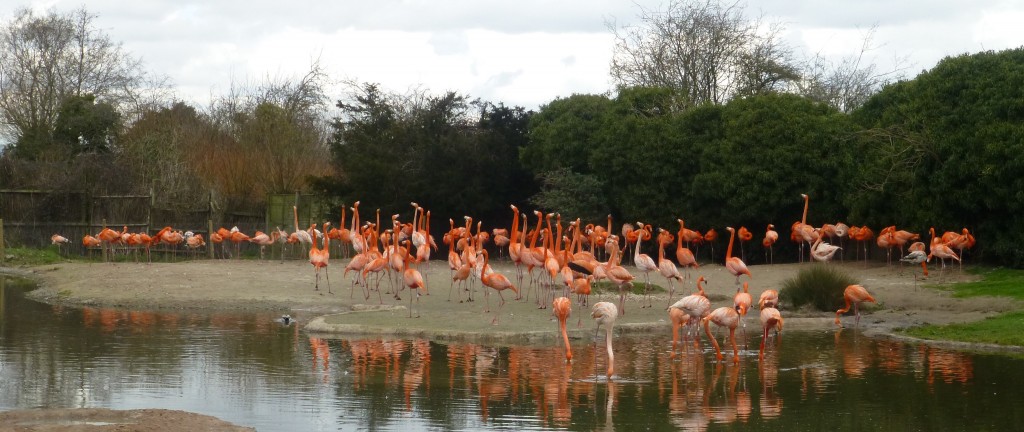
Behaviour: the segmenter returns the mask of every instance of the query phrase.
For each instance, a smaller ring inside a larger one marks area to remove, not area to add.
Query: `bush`
[[[853,277],[833,266],[817,264],[810,267],[800,270],[796,276],[785,281],[780,292],[780,302],[797,309],[810,303],[816,310],[833,312],[843,306],[843,293],[846,287],[857,282]]]

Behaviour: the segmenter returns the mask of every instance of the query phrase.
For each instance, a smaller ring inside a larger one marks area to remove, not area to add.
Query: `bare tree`
[[[617,28],[613,22],[608,24],[616,39],[610,73],[619,86],[642,86],[677,88],[687,99],[683,107],[709,103],[720,104],[742,92],[746,93],[776,90],[794,78],[797,69],[793,64],[789,48],[778,38],[780,27],[775,26],[763,32],[761,20],[747,18],[739,2],[724,4],[716,0],[671,0],[664,10],[640,9],[640,26]]]
[[[879,91],[887,84],[902,79],[907,68],[905,59],[897,58],[891,70],[881,71],[875,63],[869,62],[867,56],[877,48],[872,41],[878,26],[872,26],[865,35],[859,52],[834,62],[818,54],[809,59],[803,69],[802,79],[797,82],[797,92],[806,97],[829,105],[843,112],[850,112],[864,104],[870,97]]]
[[[60,106],[66,98],[92,94],[104,102],[129,113],[128,118],[141,111],[140,107],[154,102],[156,93],[148,93],[150,89],[167,89],[162,80],[153,80],[142,70],[141,62],[124,51],[119,43],[114,42],[105,34],[97,29],[94,23],[96,16],[88,13],[84,7],[63,15],[53,10],[39,17],[27,8],[19,9],[12,20],[0,27],[0,137],[19,146],[46,145],[53,130]]]

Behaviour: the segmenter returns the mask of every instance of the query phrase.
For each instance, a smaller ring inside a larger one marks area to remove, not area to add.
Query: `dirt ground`
[[[351,284],[342,274],[347,260],[335,259],[329,267],[332,295],[324,277],[319,291],[314,290],[314,271],[307,261],[208,260],[145,264],[127,263],[65,263],[5,271],[38,280],[40,287],[28,296],[52,304],[143,309],[193,309],[263,311],[291,315],[306,331],[319,333],[374,334],[407,337],[426,337],[436,340],[468,339],[484,343],[555,343],[557,326],[546,300],[547,309],[538,309],[537,292],[523,288],[524,299],[517,301],[513,292],[502,293],[507,303],[500,307],[497,293],[475,287],[473,301],[465,301],[469,292],[452,287],[446,261],[435,261],[419,268],[427,277],[429,294],[416,299],[403,290],[396,301],[385,279],[367,300],[361,286]],[[973,277],[954,268],[941,272],[935,267],[926,283],[915,288],[913,268],[849,261],[830,263],[850,273],[876,297],[878,304],[865,306],[860,325],[864,333],[889,335],[895,329],[927,324],[965,323],[1024,306],[1003,298],[954,298],[943,287]],[[225,422],[197,414],[156,410],[126,411],[96,410],[28,410],[0,413],[0,431],[226,430]],[[651,307],[644,307],[644,296],[630,295],[626,302],[626,312],[614,326],[620,334],[662,332],[670,336],[666,308],[670,302],[694,291],[698,275],[710,280],[705,288],[714,307],[731,305],[737,284],[721,264],[703,264],[671,297],[663,292],[651,297]],[[764,289],[777,289],[808,263],[751,266],[750,291],[755,300]],[[809,330],[833,328],[834,313],[788,309],[784,303],[780,308],[786,320],[786,330]],[[571,336],[579,339],[595,329],[588,310],[576,304],[569,325]],[[515,268],[506,262],[491,262],[494,267],[515,282]],[[589,302],[618,300],[617,294],[592,295]],[[667,286],[665,279],[656,274],[650,276],[653,284]],[[758,325],[756,308],[746,319],[749,325]],[[843,318],[844,325],[853,326],[852,312]],[[641,282],[644,278],[627,264]]]

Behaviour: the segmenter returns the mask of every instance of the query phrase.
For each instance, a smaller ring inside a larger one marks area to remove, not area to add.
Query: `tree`
[[[0,135],[14,145],[15,154],[32,160],[47,146],[53,137],[62,103],[72,98],[93,95],[104,103],[119,110],[128,105],[137,106],[144,98],[141,94],[150,83],[139,62],[95,27],[94,16],[83,8],[64,14],[52,10],[39,17],[30,8],[16,10],[13,20],[0,28]]]
[[[876,64],[868,61],[867,55],[876,48],[873,44],[873,37],[877,27],[872,27],[865,35],[859,52],[855,55],[846,56],[835,63],[821,55],[814,55],[804,66],[801,79],[795,81],[798,93],[813,100],[825,103],[842,112],[849,113],[859,107],[888,84],[902,79],[904,67],[902,60],[898,61],[892,70],[880,71]]]
[[[113,143],[120,133],[120,116],[113,106],[104,102],[96,103],[94,95],[88,95],[68,97],[61,106],[55,123],[54,144],[70,150],[74,154],[85,152],[100,153],[109,152]]]
[[[867,163],[875,163],[879,155],[895,157],[881,160],[884,166],[894,166],[900,176],[886,180],[887,170],[868,171],[863,185],[882,185],[886,188],[878,194],[862,186],[855,197],[877,195],[875,212],[901,218],[910,228],[923,231],[934,226],[938,232],[966,227],[971,230],[988,260],[1018,267],[1024,265],[1024,253],[1020,247],[1024,237],[1018,230],[1006,228],[1021,226],[1024,203],[1020,191],[1024,190],[1024,115],[1020,101],[1024,99],[1024,47],[998,52],[990,51],[945,58],[934,67],[911,80],[888,86],[853,113],[853,118],[872,133],[865,138]]]
[[[617,28],[612,24],[608,24],[616,39],[610,71],[613,79],[620,87],[663,87],[676,89],[686,96],[677,101],[682,109],[706,103],[722,104],[738,94],[754,94],[783,87],[794,78],[797,69],[790,57],[790,51],[778,38],[780,26],[762,33],[760,20],[748,20],[740,3],[724,4],[716,0],[670,0],[664,10],[640,9],[641,26]]]

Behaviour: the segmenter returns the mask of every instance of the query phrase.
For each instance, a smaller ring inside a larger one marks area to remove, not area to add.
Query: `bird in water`
[[[869,302],[876,303],[875,299],[863,286],[854,284],[855,285],[849,285],[844,291],[845,307],[837,310],[836,314],[835,323],[842,327],[840,320],[840,316],[844,313],[848,312],[851,307],[851,303],[854,309],[856,318],[855,321],[856,325],[859,325],[860,315],[859,308],[859,304],[866,301]]]
[[[274,320],[284,325],[290,325],[296,321],[294,318],[290,317],[290,315],[288,314],[284,314],[276,320]]]
[[[593,305],[592,312],[592,318],[594,318],[597,324],[595,331],[603,324],[606,330],[606,346],[608,357],[607,376],[610,380],[614,371],[614,354],[612,346],[612,327],[619,314],[618,309],[614,303],[608,302],[598,302]]]

